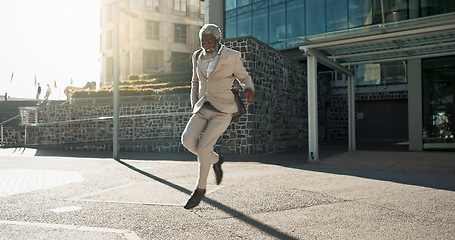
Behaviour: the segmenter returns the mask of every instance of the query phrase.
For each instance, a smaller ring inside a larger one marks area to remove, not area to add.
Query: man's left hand
[[[250,89],[245,89],[245,96],[247,100],[248,103],[254,102],[253,101],[255,97],[255,96],[254,92]]]

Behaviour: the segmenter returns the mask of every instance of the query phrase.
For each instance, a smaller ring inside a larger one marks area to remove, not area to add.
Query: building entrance
[[[422,60],[423,117],[423,146],[424,150],[448,150],[455,151],[454,125],[455,119],[455,104],[454,100],[455,92],[455,56],[427,59]]]

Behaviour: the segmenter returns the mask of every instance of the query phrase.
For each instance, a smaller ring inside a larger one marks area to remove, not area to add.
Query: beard
[[[212,59],[212,58],[216,57],[218,51],[220,46],[220,43],[216,42],[214,47],[209,48],[205,49],[203,49],[204,54],[204,58],[208,59]],[[210,50],[210,52],[207,52],[207,50]]]

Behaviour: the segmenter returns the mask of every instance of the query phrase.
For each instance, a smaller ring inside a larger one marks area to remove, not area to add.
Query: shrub
[[[139,75],[135,74],[132,74],[128,76],[128,80],[139,80]]]
[[[119,86],[119,92],[120,96],[134,96],[143,95],[170,94],[189,93],[190,91],[191,78],[192,74],[191,72],[177,72],[179,73],[159,74],[132,74],[128,76],[128,80],[120,81]],[[113,91],[112,87],[104,87],[96,91],[86,91],[76,92],[73,94],[73,98],[85,98],[108,97],[113,97]]]

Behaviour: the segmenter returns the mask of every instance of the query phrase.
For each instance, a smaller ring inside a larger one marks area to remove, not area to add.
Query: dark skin
[[[214,51],[218,51],[218,49],[214,49],[218,46],[219,47],[221,43],[221,39],[220,38],[216,39],[214,35],[208,34],[204,34],[203,36],[202,34],[201,46],[204,50],[204,55],[213,53]],[[254,92],[250,89],[246,89],[244,90],[247,101],[249,103],[253,102],[255,96]]]

